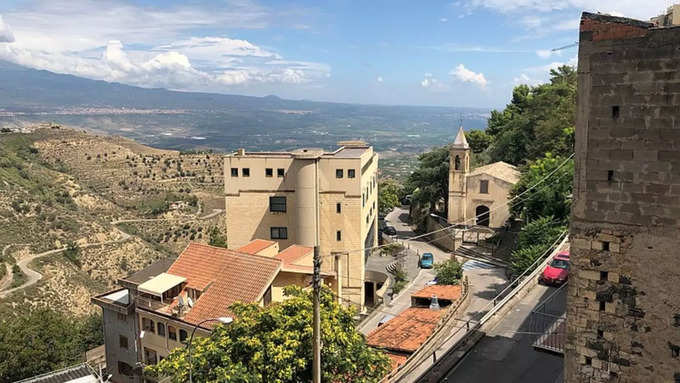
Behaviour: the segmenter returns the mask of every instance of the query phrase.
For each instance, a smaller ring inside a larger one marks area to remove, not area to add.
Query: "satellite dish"
[[[178,306],[182,307],[183,305],[184,307],[184,300],[182,296],[180,296],[182,295],[178,296]]]
[[[193,302],[191,298],[189,296],[187,299],[187,303],[189,307],[193,307]]]

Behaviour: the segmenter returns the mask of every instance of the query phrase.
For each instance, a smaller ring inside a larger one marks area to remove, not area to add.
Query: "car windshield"
[[[429,261],[433,259],[433,256],[430,254],[424,254],[422,257],[423,260],[425,260]]]
[[[561,259],[555,259],[551,262],[551,266],[557,268],[563,269],[567,269],[569,265],[568,261]]]

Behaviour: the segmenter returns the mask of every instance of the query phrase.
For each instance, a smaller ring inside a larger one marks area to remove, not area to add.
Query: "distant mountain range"
[[[462,118],[465,129],[484,129],[489,109],[444,107],[364,105],[282,99],[276,96],[259,97],[150,89],[27,68],[0,60],[0,125],[19,126],[44,121],[52,121],[101,133],[122,135],[146,144],[162,148],[232,150],[238,147],[263,150],[276,150],[307,146],[332,148],[336,141],[347,139],[363,139],[375,144],[378,150],[389,150],[401,153],[417,153],[432,145],[441,145],[453,138]]]

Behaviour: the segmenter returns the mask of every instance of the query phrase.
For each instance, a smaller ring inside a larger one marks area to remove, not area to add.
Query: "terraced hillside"
[[[221,158],[211,153],[184,153],[151,148],[120,137],[98,136],[75,130],[54,127],[37,129],[30,133],[0,133],[0,232],[0,313],[17,315],[36,307],[45,306],[71,314],[84,315],[95,311],[88,298],[111,287],[117,279],[141,268],[157,259],[176,256],[190,241],[207,242],[209,229],[221,224],[223,207]]]

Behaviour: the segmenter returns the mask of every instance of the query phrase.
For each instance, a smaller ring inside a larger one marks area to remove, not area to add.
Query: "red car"
[[[569,252],[559,252],[546,267],[539,278],[540,283],[555,285],[561,285],[568,280],[570,263],[570,257]]]

